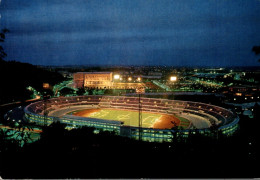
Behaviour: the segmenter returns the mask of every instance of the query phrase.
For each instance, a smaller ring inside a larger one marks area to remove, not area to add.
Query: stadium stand
[[[90,125],[100,129],[117,131],[118,134],[125,134],[129,132],[127,136],[138,138],[137,137],[139,131],[138,127],[126,127],[121,123],[111,123],[109,126],[109,121],[104,121],[100,119],[83,118],[79,118],[65,115],[67,109],[72,110],[99,108],[104,108],[121,109],[139,111],[139,101],[138,97],[114,96],[88,95],[90,96],[82,96],[64,97],[49,99],[45,101],[39,101],[29,105],[24,109],[26,118],[30,121],[38,123],[38,124],[51,123],[58,120],[69,125],[69,127],[73,128],[84,125]],[[239,120],[236,114],[224,108],[208,104],[196,102],[149,98],[141,98],[142,112],[149,112],[173,115],[173,114],[177,114],[181,117],[185,118],[191,122],[192,126],[203,131],[214,125],[215,125],[226,134],[232,134],[236,130],[238,126],[237,124]],[[168,135],[166,136],[158,136],[153,134],[158,131],[151,129],[142,128],[147,131],[146,136],[144,136],[144,140],[157,141],[167,141],[171,138],[169,134],[165,133],[172,130],[157,130]],[[54,113],[58,113],[61,117],[54,117]],[[44,115],[44,111],[49,113],[46,118]],[[130,128],[130,131],[125,129]],[[190,131],[189,129],[184,132]]]

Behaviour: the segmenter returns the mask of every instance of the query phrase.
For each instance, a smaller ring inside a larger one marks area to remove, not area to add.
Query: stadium
[[[239,119],[236,114],[224,108],[208,104],[196,102],[173,100],[164,99],[146,98],[119,96],[108,96],[91,95],[87,96],[59,97],[33,103],[25,107],[25,118],[30,122],[34,122],[39,125],[50,124],[59,121],[67,125],[67,128],[74,128],[82,126],[90,126],[96,128],[95,133],[97,133],[101,130],[108,131],[113,131],[119,135],[137,139],[140,138],[145,141],[156,142],[171,141],[173,137],[173,132],[180,133],[182,136],[187,137],[189,133],[197,131],[203,134],[208,134],[209,130],[213,125],[223,132],[223,134],[230,135],[234,133],[238,127],[238,123]],[[139,128],[139,116],[140,104],[141,106],[142,126]]]

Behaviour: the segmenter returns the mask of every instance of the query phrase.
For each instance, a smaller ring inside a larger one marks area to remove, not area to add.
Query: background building
[[[112,76],[112,72],[76,72],[78,73],[74,73],[73,76],[74,84],[76,88],[84,87],[93,88],[111,88],[111,87],[113,84],[112,80],[113,80]]]

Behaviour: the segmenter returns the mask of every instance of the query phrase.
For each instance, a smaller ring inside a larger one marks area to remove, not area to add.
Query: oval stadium
[[[33,103],[24,108],[25,118],[30,122],[34,122],[39,125],[50,124],[58,121],[67,125],[67,128],[74,128],[82,126],[90,126],[96,128],[95,132],[97,133],[101,130],[108,131],[113,131],[119,135],[137,139],[141,137],[145,141],[158,142],[171,141],[173,136],[173,132],[181,133],[182,136],[186,137],[190,133],[194,131],[199,131],[201,134],[210,132],[209,130],[212,126],[216,127],[224,133],[222,134],[230,135],[234,133],[238,127],[239,118],[232,112],[224,108],[212,105],[196,102],[173,100],[164,99],[146,98],[119,96],[106,96],[90,95],[87,96],[59,97]],[[142,121],[138,121],[140,117]]]

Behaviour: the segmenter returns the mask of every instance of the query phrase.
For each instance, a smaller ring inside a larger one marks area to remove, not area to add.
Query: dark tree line
[[[102,131],[98,134],[94,133],[95,128],[85,127],[69,130],[65,129],[65,125],[58,123],[54,123],[47,127],[43,127],[43,131],[39,140],[31,144],[27,144],[22,148],[17,151],[6,151],[0,154],[2,165],[0,170],[2,178],[244,178],[259,177],[259,172],[256,165],[259,161],[256,147],[259,140],[256,136],[255,128],[251,129],[258,119],[248,119],[245,117],[241,117],[240,130],[232,136],[228,137],[216,131],[219,136],[205,136],[197,132],[189,134],[188,138],[183,138],[176,135],[172,142],[159,143],[151,142],[144,142],[119,136],[112,132]],[[258,114],[255,118],[259,118]]]
[[[4,43],[6,35],[10,30],[5,29],[1,31],[0,36],[0,79],[1,85],[0,92],[1,96],[0,100],[0,104],[27,99],[29,99],[32,93],[27,90],[26,87],[31,86],[39,91],[43,91],[43,83],[48,83],[52,85],[64,80],[63,76],[55,72],[48,71],[28,63],[23,63],[15,61],[6,61],[5,59],[7,55],[3,48],[2,43]]]
[[[7,29],[2,29],[0,33],[0,43],[3,43],[5,41],[5,37],[7,37],[4,35],[10,31]],[[7,55],[4,50],[3,46],[0,44],[0,61],[4,60],[4,59]]]
[[[260,46],[253,46],[252,51],[256,54],[254,55],[259,55],[260,53]],[[260,59],[258,59],[258,62],[260,62]]]

